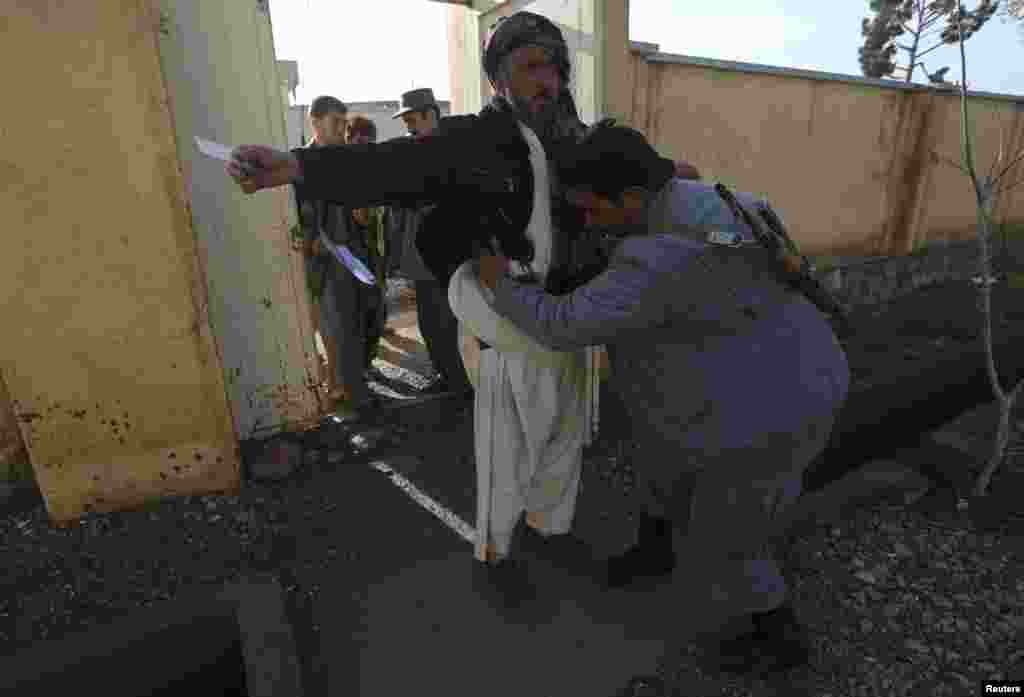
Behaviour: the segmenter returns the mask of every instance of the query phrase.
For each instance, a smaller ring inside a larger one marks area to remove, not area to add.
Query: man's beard
[[[553,98],[547,98],[539,110],[532,109],[528,100],[519,97],[509,96],[508,100],[517,119],[530,128],[535,133],[542,144],[546,146],[554,142],[560,132],[560,114],[558,101]]]

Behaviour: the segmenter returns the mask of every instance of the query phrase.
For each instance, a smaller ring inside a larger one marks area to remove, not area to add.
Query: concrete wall
[[[922,87],[831,75],[661,54],[639,45],[632,53],[632,70],[616,74],[618,92],[631,92],[632,100],[624,120],[645,133],[662,154],[696,164],[706,179],[717,180],[770,199],[806,252],[826,254],[904,254],[925,243],[961,240],[974,233],[975,213],[971,184],[959,171],[941,161],[939,156],[959,160],[960,144],[959,99],[955,94]],[[1024,99],[978,94],[971,100],[979,170],[986,173],[1003,135],[1008,153],[1024,150]],[[1024,222],[1024,186],[997,197],[994,210],[996,221]],[[1008,182],[1024,177],[1024,162],[1013,171]]]
[[[287,128],[287,141],[289,149],[291,149],[304,146],[309,140],[311,136],[307,122],[308,105],[292,105],[287,108],[286,114]]]
[[[71,520],[87,509],[112,510],[164,495],[238,490],[239,464],[221,367],[207,315],[207,303],[158,56],[159,15],[146,3],[130,0],[90,4],[40,0],[5,6],[0,63],[19,66],[30,56],[32,69],[7,71],[5,88],[32,98],[7,100],[0,126],[0,227],[4,232],[4,252],[0,257],[0,324],[18,330],[4,333],[0,369],[50,515],[57,521]]]
[[[479,112],[483,105],[481,88],[482,74],[481,50],[482,40],[479,34],[478,13],[466,7],[452,5],[447,8],[447,34],[450,94],[452,114],[467,114]]]

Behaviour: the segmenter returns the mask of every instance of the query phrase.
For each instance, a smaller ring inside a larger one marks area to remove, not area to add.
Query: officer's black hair
[[[651,193],[658,192],[673,175],[675,167],[673,162],[658,155],[641,133],[628,127],[617,125],[615,119],[604,119],[590,127],[572,154],[558,169],[565,188],[589,191],[612,201],[619,206],[623,205],[623,193],[630,188],[640,187]]]

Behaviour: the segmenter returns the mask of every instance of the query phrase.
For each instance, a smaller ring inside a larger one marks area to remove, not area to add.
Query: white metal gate
[[[264,191],[252,196],[244,196],[224,173],[221,163],[197,154],[192,143],[194,135],[226,144],[261,143],[287,150],[286,112],[273,45],[269,13],[265,3],[214,3],[197,0],[160,0],[164,28],[161,40],[161,59],[171,99],[178,153],[185,175],[199,252],[207,283],[210,317],[222,362],[227,392],[238,437],[245,440],[316,418],[318,401],[309,384],[316,372],[315,353],[302,260],[290,247],[289,230],[297,220],[289,188]]]

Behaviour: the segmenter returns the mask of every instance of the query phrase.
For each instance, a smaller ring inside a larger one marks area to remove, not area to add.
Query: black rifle
[[[720,183],[716,183],[715,190],[737,218],[746,223],[760,244],[774,254],[779,266],[780,276],[787,285],[800,292],[824,314],[828,317],[837,335],[842,339],[853,333],[846,311],[835,298],[813,275],[809,261],[801,254],[778,217],[766,201],[759,201],[757,208],[759,215],[755,216],[742,206],[729,189]]]

